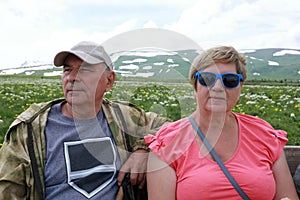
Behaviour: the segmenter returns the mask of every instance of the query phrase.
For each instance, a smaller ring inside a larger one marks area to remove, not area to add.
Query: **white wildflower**
[[[249,105],[249,104],[252,105],[258,103],[255,101],[247,101],[246,104]]]

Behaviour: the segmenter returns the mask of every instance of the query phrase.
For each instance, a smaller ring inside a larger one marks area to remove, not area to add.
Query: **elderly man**
[[[160,117],[154,113],[146,112],[129,103],[121,102],[113,102],[104,98],[104,94],[112,89],[115,79],[115,74],[113,70],[113,63],[103,47],[95,43],[83,41],[79,43],[68,51],[59,52],[54,59],[54,65],[62,68],[62,82],[64,98],[44,103],[34,104],[15,119],[8,130],[2,147],[0,151],[0,199],[115,199],[126,173],[130,172],[131,185],[142,188],[145,182],[145,172],[147,163],[148,149],[144,143],[143,136],[154,133],[169,120]],[[133,196],[137,197],[137,190],[133,190]]]

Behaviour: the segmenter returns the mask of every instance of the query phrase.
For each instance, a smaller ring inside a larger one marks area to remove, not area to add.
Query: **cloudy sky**
[[[68,49],[78,42],[84,40],[90,40],[102,43],[122,33],[138,29],[153,28],[168,30],[181,34],[194,41],[203,49],[213,46],[223,44],[235,46],[237,49],[280,48],[300,49],[300,0],[294,0],[189,0],[52,0],[25,0],[1,0],[0,5],[0,25],[1,29],[0,46],[1,59],[0,68],[19,67],[25,60],[34,60],[51,61],[58,51]],[[176,44],[176,39],[172,42]]]

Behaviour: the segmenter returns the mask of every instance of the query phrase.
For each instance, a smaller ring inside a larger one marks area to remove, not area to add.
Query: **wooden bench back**
[[[297,167],[300,163],[300,146],[285,146],[285,148],[284,149],[287,161],[292,175],[293,176]]]
[[[292,175],[293,176],[297,168],[297,167],[300,163],[300,146],[285,146],[284,149],[288,165],[289,165],[289,168]],[[0,147],[1,149],[1,144]]]

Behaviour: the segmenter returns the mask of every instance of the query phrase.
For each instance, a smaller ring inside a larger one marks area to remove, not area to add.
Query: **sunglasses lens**
[[[224,84],[224,86],[229,87],[227,88],[232,88],[237,87],[239,83],[239,79],[238,75],[234,74],[225,74],[224,76],[223,74],[222,80]]]
[[[201,73],[200,77],[199,82],[202,86],[211,86],[215,83],[216,79],[216,75],[211,73]]]
[[[218,74],[211,72],[197,72],[196,75],[198,78],[199,83],[203,86],[208,87],[213,87],[216,82],[218,78],[220,78],[224,87],[227,88],[233,88],[237,87],[240,83],[240,81],[243,79],[241,74],[228,73],[222,74]]]

